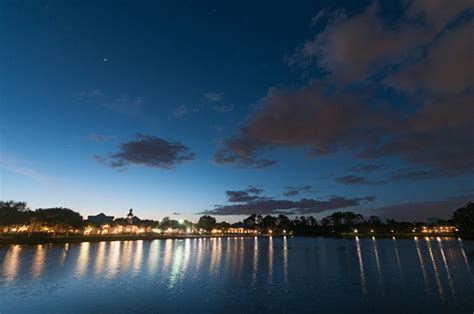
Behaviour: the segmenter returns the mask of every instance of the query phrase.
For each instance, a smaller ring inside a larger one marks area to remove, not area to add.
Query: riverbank
[[[128,241],[145,240],[149,241],[159,239],[163,240],[170,239],[185,239],[208,238],[225,238],[248,237],[254,237],[257,235],[249,234],[220,234],[216,235],[206,234],[167,235],[159,234],[144,234],[142,235],[106,235],[86,236],[82,235],[64,236],[34,235],[36,236],[17,235],[11,236],[0,236],[0,245],[19,244],[41,244],[93,242],[112,241]],[[415,237],[422,238],[426,237],[435,238],[435,237],[450,238],[474,239],[474,235],[438,234],[415,233],[413,234],[382,234],[378,235],[370,234],[351,234],[329,235],[296,235],[300,237],[317,237],[340,238],[371,238],[373,237],[382,239],[386,238],[411,239]],[[286,235],[280,234],[259,234],[258,237],[281,237]]]

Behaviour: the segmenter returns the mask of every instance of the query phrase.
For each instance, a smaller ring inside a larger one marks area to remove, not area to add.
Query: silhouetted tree
[[[196,227],[201,228],[207,231],[210,231],[215,228],[216,224],[216,220],[214,217],[207,215],[201,216],[198,222]]]
[[[0,226],[8,226],[8,230],[11,225],[19,225],[28,224],[31,215],[31,211],[27,207],[27,202],[4,201],[0,201]]]
[[[56,208],[37,209],[34,214],[36,221],[45,226],[47,226],[56,230],[65,230],[66,234],[70,228],[81,228],[83,225],[83,218],[79,213],[67,208],[55,207]]]
[[[468,234],[474,234],[474,203],[470,202],[466,205],[467,206],[458,209],[454,212],[453,216],[453,220],[455,224],[460,231],[461,233]]]

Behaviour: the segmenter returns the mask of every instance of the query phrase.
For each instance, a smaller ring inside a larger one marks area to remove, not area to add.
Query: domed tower
[[[130,209],[128,214],[127,216],[127,220],[128,224],[132,225],[133,223],[134,214],[133,213],[133,209]]]

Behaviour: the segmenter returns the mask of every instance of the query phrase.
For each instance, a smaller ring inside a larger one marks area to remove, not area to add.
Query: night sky
[[[325,216],[336,210],[409,220],[451,216],[452,212],[474,198],[474,35],[474,9],[471,1],[267,1],[9,1],[0,1],[0,199],[27,201],[30,208],[65,206],[86,215],[102,212],[123,217],[131,207],[140,218],[195,219],[205,212],[232,223],[252,213]]]

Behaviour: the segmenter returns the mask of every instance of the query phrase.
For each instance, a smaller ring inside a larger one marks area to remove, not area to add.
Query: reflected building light
[[[288,251],[287,242],[287,238],[285,235],[283,238],[283,260],[284,280],[286,284],[288,281]]]
[[[441,240],[442,239],[438,240],[438,243],[442,258],[446,273],[448,281],[449,287],[450,285],[451,294],[454,300],[456,301],[456,299],[453,282],[449,268],[447,260],[445,255],[443,246]]]
[[[133,262],[133,266],[132,275],[134,276],[138,275],[141,270],[142,270],[143,256],[143,240],[139,240],[137,241],[133,241],[136,243],[136,247],[135,251],[133,255],[134,259]]]
[[[103,270],[105,261],[106,247],[106,243],[105,241],[101,241],[98,245],[98,249],[97,254],[95,259],[94,272],[96,276],[101,274]]]
[[[258,264],[258,237],[254,237],[254,241],[253,258],[252,280],[252,286],[254,286],[255,288],[257,278]]]
[[[109,251],[110,253],[108,256],[107,274],[107,278],[113,278],[115,277],[119,270],[120,264],[120,260],[121,246],[122,242],[120,241],[114,241],[110,242],[110,247]]]
[[[430,295],[430,290],[428,285],[427,278],[426,270],[424,264],[423,258],[421,252],[418,241],[415,241],[415,244],[418,256],[419,259],[422,272],[423,279],[427,295]],[[416,240],[418,240],[417,238]]]
[[[89,253],[90,243],[88,242],[82,242],[80,245],[79,253],[76,265],[76,276],[80,278],[84,275],[87,270],[88,266]]]
[[[123,243],[123,247],[120,254],[120,266],[119,264],[120,271],[124,273],[128,271],[129,267],[130,267],[133,254],[134,245],[134,241],[124,241]]]
[[[459,246],[460,244],[461,253],[463,257],[464,261],[466,265],[466,268],[468,272],[471,282],[471,283],[473,282],[472,277],[470,266],[465,252],[461,238],[458,239]]]
[[[211,261],[209,267],[209,273],[212,275],[214,275],[217,262],[217,243],[215,240],[215,238],[214,238],[212,239],[211,240],[212,244],[211,249]]]
[[[374,256],[375,254],[377,272],[379,277],[379,282],[382,295],[385,295],[384,291],[383,280],[382,274],[380,261],[377,244],[375,239],[373,236],[373,240]]]
[[[151,240],[148,256],[148,264],[147,262],[148,268],[148,272],[149,276],[154,276],[156,272],[156,267],[157,269],[160,253],[160,246],[161,240],[153,240],[152,242]]]
[[[163,260],[162,273],[166,274],[168,272],[171,262],[173,245],[173,241],[172,239],[168,239],[166,240],[165,241],[164,256]]]
[[[270,284],[272,284],[273,280],[273,256],[274,252],[273,243],[273,239],[270,235],[268,242],[269,240],[268,255],[268,279]]]
[[[33,261],[32,270],[31,268],[32,276],[35,277],[41,277],[42,274],[44,269],[45,264],[46,250],[46,246],[42,245],[37,245],[34,258]]]
[[[191,240],[188,238],[184,240],[184,259],[183,263],[182,272],[183,276],[186,275],[188,266],[189,266],[189,263],[191,255]]]
[[[168,289],[174,289],[175,286],[179,278],[182,273],[182,268],[184,260],[184,246],[180,243],[182,242],[178,241],[175,246],[173,257],[172,265],[169,277],[169,280]]]
[[[20,264],[20,257],[21,249],[20,245],[12,245],[5,255],[5,258],[3,262],[3,271],[4,279],[6,283],[10,283],[13,282],[19,272]]]
[[[238,256],[238,269],[239,273],[242,273],[244,264],[245,245],[245,242],[243,237],[241,237],[239,241],[239,250],[235,252]]]
[[[397,263],[397,266],[399,270],[400,274],[400,279],[403,287],[405,286],[404,283],[403,272],[402,270],[400,257],[398,249],[398,248],[397,242],[394,236],[393,239],[393,240],[395,255]]]
[[[60,257],[60,263],[59,261],[61,268],[64,266],[65,259],[66,259],[69,248],[69,243],[65,243]]]
[[[431,245],[431,244],[428,238],[427,243],[427,245],[429,253],[434,271],[435,275],[435,279],[437,284],[438,290],[440,297],[441,301],[444,302],[444,294],[438,270],[435,260]]]
[[[201,269],[203,254],[203,240],[204,239],[200,238],[197,240],[196,255],[196,260],[195,265],[194,278],[198,278],[200,267]]]
[[[364,295],[366,292],[366,283],[364,267],[363,263],[363,259],[361,250],[360,241],[358,237],[356,237],[356,250],[358,258],[359,263],[360,277],[361,282],[362,292]]]

